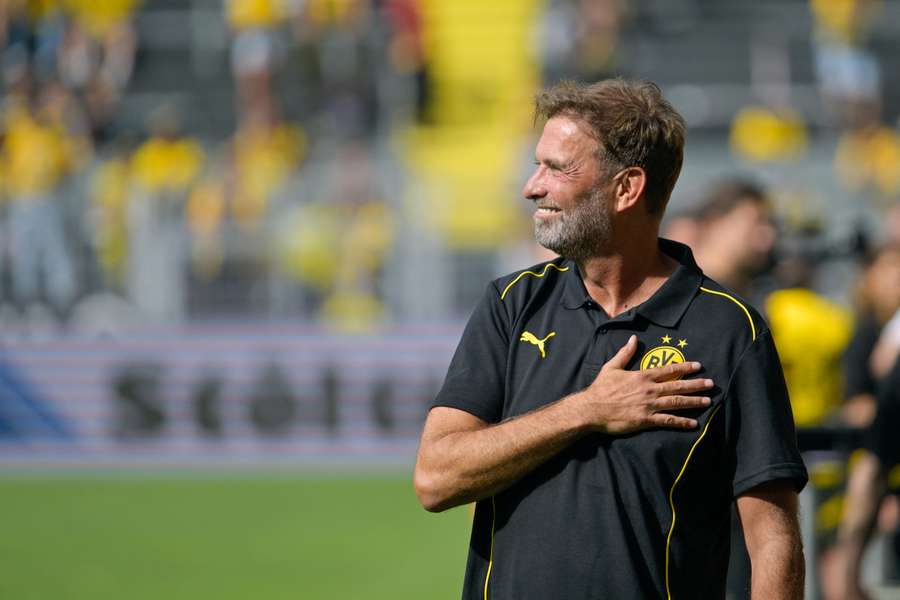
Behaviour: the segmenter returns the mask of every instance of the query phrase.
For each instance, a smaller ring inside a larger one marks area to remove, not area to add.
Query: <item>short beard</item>
[[[539,244],[563,257],[577,262],[593,257],[603,255],[611,242],[612,234],[612,222],[608,204],[602,188],[599,184],[581,195],[570,210],[560,212],[554,222],[550,223],[536,220],[534,228],[535,239]]]

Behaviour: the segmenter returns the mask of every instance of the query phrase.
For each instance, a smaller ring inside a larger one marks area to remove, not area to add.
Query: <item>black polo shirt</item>
[[[800,490],[808,477],[797,449],[794,426],[781,366],[767,325],[754,308],[700,273],[687,246],[660,239],[660,248],[680,263],[675,272],[648,301],[612,319],[588,296],[576,264],[561,258],[492,281],[468,323],[435,404],[464,410],[492,424],[532,411],[589,386],[603,365],[636,333],[640,343],[629,369],[651,368],[677,361],[700,361],[704,368],[700,376],[715,380],[710,408],[679,412],[699,419],[697,430],[654,429],[623,436],[596,434],[584,437],[501,493],[477,503],[463,594],[466,599],[641,599],[692,600],[724,597],[730,537],[730,506],[735,497],[766,481],[789,478]]]

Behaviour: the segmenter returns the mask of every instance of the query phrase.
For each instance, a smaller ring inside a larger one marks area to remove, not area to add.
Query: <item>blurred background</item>
[[[880,393],[900,346],[900,80],[900,1],[890,0],[5,0],[0,1],[0,584],[2,598],[454,598],[461,588],[469,528],[467,509],[426,516],[412,496],[410,472],[419,430],[471,309],[490,279],[549,258],[532,240],[530,204],[520,197],[539,131],[532,122],[532,98],[539,88],[563,79],[646,78],[657,82],[690,125],[685,165],[664,223],[666,235],[690,243],[702,268],[765,311],[782,357],[812,481],[803,498],[809,598],[818,598],[833,569],[833,546],[845,512],[844,489]],[[900,598],[896,501],[889,494],[876,513],[876,537],[866,556],[862,578],[883,597]],[[879,482],[900,488],[900,472],[881,464]]]

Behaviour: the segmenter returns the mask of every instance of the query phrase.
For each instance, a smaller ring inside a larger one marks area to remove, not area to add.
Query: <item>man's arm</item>
[[[626,345],[603,367],[595,380],[588,388],[530,413],[493,425],[461,410],[437,406],[428,415],[421,440],[414,475],[416,494],[427,511],[438,511],[488,497],[506,488],[585,434],[594,431],[620,434],[652,427],[692,428],[697,426],[697,421],[662,412],[708,406],[709,398],[684,395],[710,389],[713,384],[709,379],[671,380],[700,370],[699,362],[682,363],[660,368],[634,372],[624,370],[637,349],[637,338],[633,335]]]
[[[855,463],[849,476],[842,518],[834,551],[832,567],[834,575],[826,581],[825,598],[829,600],[863,600],[869,598],[862,589],[860,572],[864,553],[875,527],[878,509],[886,491],[885,473],[878,458],[866,451]]]
[[[803,600],[805,567],[797,511],[797,494],[791,481],[774,481],[755,487],[737,498],[737,509],[743,528],[751,565],[751,600]]]

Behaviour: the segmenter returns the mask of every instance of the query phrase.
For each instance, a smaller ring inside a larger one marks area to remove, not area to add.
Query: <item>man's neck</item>
[[[612,318],[647,300],[658,290],[677,267],[677,263],[659,250],[657,235],[634,236],[628,241],[616,244],[616,252],[576,261],[587,292],[604,310]]]

